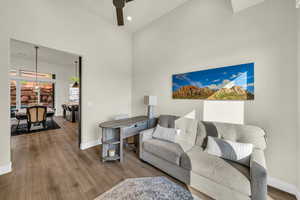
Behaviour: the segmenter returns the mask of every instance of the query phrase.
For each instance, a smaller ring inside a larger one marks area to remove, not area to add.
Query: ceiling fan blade
[[[133,1],[134,0],[113,0],[113,3],[116,8],[117,18],[118,24],[119,26],[123,26],[124,24],[124,19],[123,8],[124,8],[126,3]]]
[[[123,26],[124,24],[124,23],[123,8],[116,8],[117,18],[118,24],[119,26]]]
[[[113,3],[116,8],[123,8],[125,6],[126,0],[113,0]]]

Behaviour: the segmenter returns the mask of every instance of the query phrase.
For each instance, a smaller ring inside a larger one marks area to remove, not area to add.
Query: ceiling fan
[[[123,8],[124,8],[126,3],[133,1],[134,0],[113,0],[113,3],[116,8],[117,17],[117,21],[119,26],[123,26],[124,24],[124,19]]]

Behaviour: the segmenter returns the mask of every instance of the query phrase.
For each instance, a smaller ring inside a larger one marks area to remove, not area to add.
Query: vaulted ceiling
[[[135,0],[125,5],[124,11],[125,26],[120,28],[124,29],[130,32],[135,32],[149,24],[153,21],[158,19],[164,15],[175,9],[185,3],[192,0]],[[82,6],[97,15],[100,16],[109,22],[115,25],[117,24],[115,8],[113,5],[112,0],[81,0]],[[256,5],[263,2],[265,0],[218,0],[221,1],[227,1],[232,4],[233,12],[239,12],[243,10]],[[132,21],[125,20],[129,15],[132,19]]]
[[[131,32],[134,32],[140,29],[155,20],[166,14],[189,0],[134,0],[133,2],[127,3],[124,10],[125,26],[121,27]],[[111,23],[116,25],[117,24],[115,8],[112,3],[112,0],[82,0],[81,3],[92,12],[102,17]],[[132,17],[132,21],[130,22],[126,20],[127,15]]]
[[[192,0],[135,0],[125,5],[124,11],[125,26],[120,28],[124,29],[130,32],[134,32],[144,27],[154,21],[185,3]],[[110,23],[117,25],[116,15],[115,8],[113,5],[112,0],[81,0],[80,2],[82,5],[84,7],[95,14],[102,17]],[[265,0],[217,0],[220,1],[227,1],[232,4],[233,12],[239,12],[243,10],[256,5],[263,2]],[[125,19],[129,16],[132,17],[132,21],[128,21]]]

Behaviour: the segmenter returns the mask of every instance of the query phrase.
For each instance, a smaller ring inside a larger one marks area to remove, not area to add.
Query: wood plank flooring
[[[56,121],[61,127],[61,129],[47,131],[39,133],[24,135],[12,137],[12,150],[13,172],[6,175],[0,176],[0,200],[92,200],[99,195],[108,190],[123,180],[129,178],[159,176],[165,176],[180,184],[182,184],[157,169],[139,160],[133,152],[126,152],[125,157],[125,161],[123,164],[117,163],[104,163],[100,162],[100,148],[97,147],[82,151],[78,148],[77,137],[77,125],[56,117]],[[274,200],[295,200],[295,197],[270,187],[269,194]],[[192,192],[204,200],[212,199],[195,190],[191,189]]]

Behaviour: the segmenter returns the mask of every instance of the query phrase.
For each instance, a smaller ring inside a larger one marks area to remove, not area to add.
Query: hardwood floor
[[[104,163],[100,162],[100,148],[97,147],[82,151],[78,147],[76,131],[77,131],[77,126],[60,118],[56,118],[56,122],[61,126],[61,129],[47,131],[39,133],[18,136],[12,137],[12,150],[13,172],[6,175],[0,176],[0,199],[3,200],[66,200],[84,200],[82,199],[92,200],[99,195],[108,190],[126,178],[160,176],[165,176],[180,184],[182,184],[157,169],[139,160],[133,152],[126,152],[125,156],[125,160],[123,164],[117,163]],[[295,200],[296,198],[286,193],[270,188],[269,195],[275,200]],[[190,190],[204,200],[209,200],[210,198],[199,192],[192,189]]]

